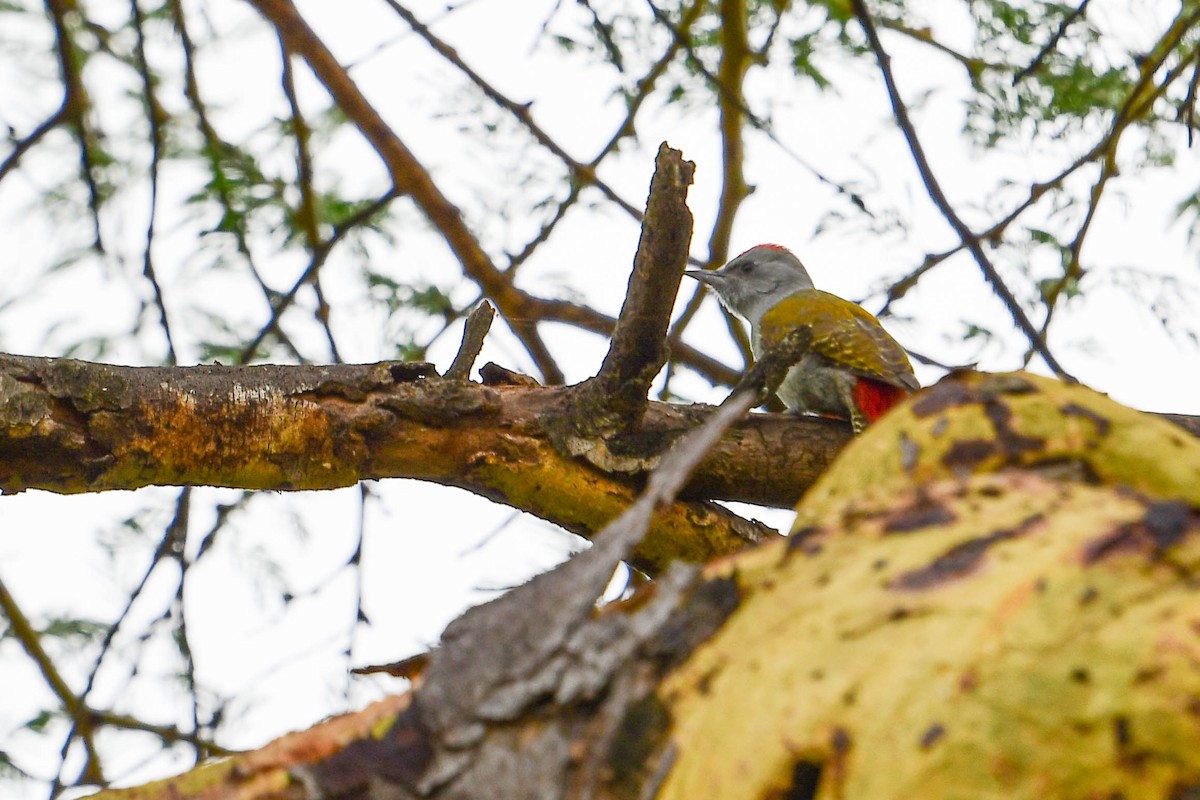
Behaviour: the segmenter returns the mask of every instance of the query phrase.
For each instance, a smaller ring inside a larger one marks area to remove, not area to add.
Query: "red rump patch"
[[[860,378],[856,381],[853,390],[853,399],[859,409],[869,422],[873,422],[908,396],[909,392],[905,389],[870,379]]]

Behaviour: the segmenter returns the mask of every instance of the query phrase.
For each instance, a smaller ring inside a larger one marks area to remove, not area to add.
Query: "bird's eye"
[[[744,274],[749,274],[752,270],[754,265],[751,263],[743,263],[740,267],[740,271]]]

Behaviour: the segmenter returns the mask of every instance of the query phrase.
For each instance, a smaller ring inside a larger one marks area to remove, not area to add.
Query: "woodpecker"
[[[789,332],[808,326],[812,339],[807,352],[796,365],[790,368],[776,392],[789,410],[850,420],[856,434],[919,387],[906,353],[873,316],[856,304],[816,288],[801,261],[789,250],[779,245],[763,244],[747,250],[716,271],[688,270],[685,274],[713,288],[724,306],[748,321],[752,330],[752,349],[757,359]]]

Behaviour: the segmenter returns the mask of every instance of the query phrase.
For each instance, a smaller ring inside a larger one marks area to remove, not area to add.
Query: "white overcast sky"
[[[252,747],[395,687],[357,680],[347,701],[342,653],[353,617],[356,574],[335,569],[347,559],[359,521],[358,489],[318,494],[265,496],[257,498],[191,578],[188,612],[202,683],[247,698],[230,747]],[[873,67],[863,62],[839,69],[839,91],[821,95],[782,78],[754,78],[750,103],[775,109],[777,134],[793,150],[831,176],[872,181],[914,221],[909,236],[880,239],[850,234],[813,237],[818,220],[837,198],[759,134],[751,133],[747,173],[757,190],[746,202],[733,235],[735,252],[765,240],[788,245],[803,257],[819,286],[879,307],[878,287],[956,240],[927,199],[902,142],[886,123],[887,106]],[[551,526],[457,490],[407,481],[384,481],[371,486],[362,583],[372,625],[355,633],[354,663],[394,660],[429,646],[460,609],[557,562],[579,543]],[[1196,185],[1197,156],[1185,152],[1174,171],[1121,180],[1102,206],[1085,254],[1098,288],[1062,311],[1050,343],[1068,370],[1093,387],[1139,409],[1200,414],[1200,350],[1165,334],[1143,302],[1111,285],[1119,269],[1134,268],[1185,281],[1197,301],[1197,261],[1170,209]],[[174,488],[64,498],[35,492],[0,499],[0,574],[30,614],[82,613],[111,619],[150,556],[145,543],[112,534],[121,519],[149,505],[148,531],[162,530]],[[469,214],[519,154],[455,149],[454,119],[428,120],[428,110],[446,99],[459,82],[381,2],[298,0],[298,5],[400,135]],[[127,262],[38,280],[40,258],[58,225],[28,215],[29,193],[46,183],[13,176],[0,194],[0,250],[9,276],[9,295],[32,292],[37,300],[0,311],[0,348],[10,351],[55,356],[72,336],[126,330],[141,274],[137,257],[146,208],[132,200],[109,234],[125,243]],[[579,159],[587,161],[611,134],[622,113],[605,71],[532,46],[552,2],[477,0],[434,26],[474,67],[514,100],[532,101],[535,118]],[[1012,148],[981,158],[962,141],[959,67],[886,35],[906,97],[925,97],[917,115],[919,129],[946,190],[973,223],[998,174],[1026,183],[1052,175],[1071,146],[1056,158]],[[1017,369],[1022,348],[1001,307],[966,260],[933,274],[887,324],[902,344],[949,362],[978,359],[983,369]],[[544,295],[560,283],[607,313],[618,311],[637,241],[637,227],[617,211],[575,215],[522,274],[522,284]],[[217,25],[241,34],[203,63],[204,88],[226,102],[218,121],[229,139],[262,124],[264,109],[285,113],[278,91],[277,44],[243,3],[215,0],[202,6]],[[631,149],[602,175],[635,205],[644,199],[658,142],[665,139],[698,164],[691,202],[700,235],[692,251],[700,257],[716,205],[720,167],[712,108],[644,113],[639,126],[640,149]],[[5,702],[0,705],[0,747],[42,776],[54,769],[58,743],[16,730],[50,695],[12,639],[0,643]],[[386,326],[362,307],[352,260],[333,260],[324,278],[345,358],[368,362],[388,355]],[[446,248],[426,232],[406,237],[385,257],[399,279],[421,277],[452,286],[460,272]],[[125,672],[104,673],[96,700],[167,722],[180,721],[171,693],[139,680],[135,699]],[[360,192],[383,191],[387,178],[364,144],[347,137],[322,164]],[[1088,10],[1097,20],[1125,19],[1124,35],[1147,43],[1173,11],[1171,4],[1098,1]],[[557,329],[548,339],[572,381],[592,375],[604,351],[603,340]],[[183,274],[195,245],[181,216],[168,208],[157,260],[164,275]],[[735,354],[711,299],[690,339],[735,364]],[[116,756],[114,776],[132,783],[170,772],[182,763],[131,753]],[[934,35],[964,45],[967,32],[956,3],[929,3]],[[0,120],[24,132],[59,101],[50,96],[22,106],[0,99]],[[533,367],[499,324],[481,359],[528,372]],[[192,277],[186,288],[221,309],[239,301],[236,289],[218,276]],[[1005,333],[1002,342],[979,351],[956,341],[961,315]],[[301,597],[286,610],[259,584],[256,562],[279,562],[280,580]],[[170,600],[171,575],[159,575],[133,617],[153,620]],[[234,493],[200,488],[194,499],[193,537],[207,528],[214,500]],[[294,258],[267,262],[276,286],[288,287],[303,264]],[[117,349],[111,360],[142,364],[156,344],[144,339]],[[444,369],[457,346],[457,330],[439,340],[429,356]],[[710,402],[722,395],[685,376],[675,389]],[[327,101],[303,67],[301,89],[310,110]],[[410,7],[426,20],[440,15],[444,2],[413,2]],[[91,10],[124,15],[127,4],[94,0]],[[262,308],[249,301],[233,313],[261,318]],[[43,797],[42,787],[20,784],[18,797]],[[785,528],[787,513],[758,514]],[[183,363],[196,362],[184,332]],[[97,538],[119,554],[109,560]],[[140,669],[154,673],[153,656]],[[938,373],[917,370],[926,382]]]

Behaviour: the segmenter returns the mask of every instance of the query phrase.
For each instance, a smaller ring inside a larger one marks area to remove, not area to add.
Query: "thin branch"
[[[476,282],[493,301],[529,354],[548,383],[562,383],[563,375],[537,329],[538,320],[528,314],[527,295],[512,284],[511,279],[495,266],[463,219],[461,213],[441,191],[427,170],[387,124],[322,41],[308,25],[290,0],[246,0],[280,31],[290,51],[302,56],[348,118],[352,120],[383,161],[396,187],[410,196],[443,237],[469,277]]]
[[[363,481],[358,483],[357,523],[353,550],[345,566],[352,571],[353,579],[352,590],[354,598],[354,618],[349,627],[349,633],[343,653],[346,663],[343,688],[345,697],[348,703],[353,682],[354,653],[356,640],[360,625],[370,625],[370,620],[364,608],[363,564],[364,546],[366,539],[367,503],[372,493],[368,482]]]
[[[1200,49],[1194,52],[1192,74],[1185,98],[1179,109],[1178,117],[1184,122],[1187,133],[1188,148],[1192,147],[1194,139],[1194,134],[1200,121],[1197,117],[1196,109],[1198,88],[1200,84]]]
[[[600,164],[623,140],[636,134],[635,120],[643,104],[650,96],[654,86],[681,49],[680,39],[674,36],[664,52],[636,83],[636,92],[626,96],[626,114],[606,143],[587,164],[588,173],[595,182],[590,184],[572,180],[567,198],[558,207],[555,213],[517,255],[511,258],[508,272],[514,270],[529,257],[534,248],[546,240],[556,225],[564,218],[567,210],[581,198],[582,189],[589,185],[595,185],[603,191],[605,185],[599,180],[597,170]],[[679,25],[680,31],[687,32],[704,11],[706,3],[698,2],[687,8]],[[641,221],[639,210],[623,204],[618,205],[628,212],[633,212],[635,220]]]
[[[0,578],[0,608],[9,624],[9,633],[21,646],[37,666],[46,683],[58,698],[63,707],[72,717],[81,716],[84,708],[82,701],[70,688],[55,666],[53,660],[41,645],[41,636],[23,612],[1,576]]]
[[[45,0],[54,26],[62,81],[66,92],[63,110],[72,129],[80,149],[80,172],[88,191],[88,202],[94,232],[93,249],[100,254],[105,252],[101,233],[100,212],[102,197],[96,175],[96,167],[91,147],[92,134],[86,119],[88,104],[87,95],[80,70],[81,58],[79,51],[71,35],[67,19],[71,8],[64,0]]]
[[[643,104],[650,98],[653,88],[680,51],[685,46],[692,27],[702,16],[707,7],[707,2],[692,2],[683,12],[680,22],[672,27],[672,38],[663,54],[655,62],[647,72],[636,84],[636,91],[628,101],[626,115],[611,137],[590,162],[589,166],[594,169],[626,138],[635,135],[635,120]]]
[[[196,677],[196,667],[189,630],[187,610],[185,600],[193,563],[186,556],[185,549],[190,527],[192,494],[191,487],[184,487],[177,499],[175,514],[167,528],[167,540],[173,542],[177,550],[173,554],[179,565],[179,574],[172,606],[165,612],[164,617],[169,623],[174,610],[178,622],[172,628],[173,638],[184,661],[183,678],[187,686],[192,729],[196,736],[202,729],[199,711],[199,689]],[[193,742],[193,757],[196,763],[211,753]]]
[[[914,29],[898,20],[890,19],[880,19],[876,21],[879,27],[898,33],[923,44],[949,57],[961,65],[967,73],[970,80],[974,83],[984,69],[997,69],[996,65],[987,63],[981,59],[963,54],[935,38],[928,28]]]
[[[1027,77],[1034,73],[1055,49],[1067,30],[1074,22],[1085,14],[1090,0],[1082,0],[1078,7],[1063,19],[1051,37],[1026,67],[1015,74],[1012,79],[1012,85],[1015,86]]]
[[[534,298],[529,298],[530,307],[538,319],[571,324],[606,338],[611,337],[617,321],[612,317],[585,306],[561,300]],[[686,365],[716,384],[733,385],[740,375],[740,371],[726,365],[683,341],[679,332],[673,331],[667,336],[673,359]]]
[[[283,93],[288,99],[288,105],[292,112],[292,122],[296,145],[296,184],[300,189],[300,207],[296,211],[296,223],[304,233],[306,247],[316,261],[316,253],[324,250],[324,243],[320,237],[320,213],[317,202],[316,171],[313,167],[311,146],[312,132],[300,107],[300,97],[296,96],[295,73],[292,67],[292,54],[288,53],[287,44],[280,36],[280,49],[283,65]],[[338,349],[334,330],[329,323],[330,308],[320,281],[320,270],[313,270],[308,277],[312,283],[313,294],[317,296],[317,307],[313,313],[325,334],[325,342],[329,344],[330,359],[336,363],[342,363],[342,355]]]
[[[738,210],[750,191],[744,177],[744,118],[742,110],[747,107],[743,92],[746,76],[752,63],[747,30],[747,10],[745,0],[719,0],[721,59],[716,78],[721,88],[717,95],[722,153],[722,183],[716,218],[708,241],[708,257],[710,262],[727,260],[734,221]]]
[[[158,546],[139,582],[128,594],[124,607],[107,629],[88,674],[83,690],[80,695],[80,703],[85,704],[93,691],[100,668],[104,664],[119,631],[148,584],[151,576],[163,561],[169,559],[178,561],[182,571],[183,565],[182,550],[186,529],[187,512],[190,506],[191,487],[183,487],[177,496],[174,516],[165,529]],[[92,724],[90,718],[84,725],[72,715],[72,722],[63,743],[58,773],[54,780],[54,786],[61,786],[69,746],[79,737],[86,739],[92,735]],[[195,705],[194,679],[193,674],[192,696],[194,709]],[[182,573],[179,586],[182,587]]]
[[[184,731],[175,726],[149,723],[137,718],[108,711],[94,711],[97,723],[120,729],[144,732],[156,736],[166,744],[182,743],[191,745],[198,752],[206,753],[206,757],[215,756],[230,756],[239,751],[225,748],[208,738]]]
[[[0,611],[8,621],[10,633],[18,642],[38,668],[50,689],[58,698],[64,710],[72,722],[72,730],[81,729],[87,758],[84,768],[87,782],[104,783],[103,776],[100,772],[100,762],[94,740],[93,714],[81,698],[74,693],[55,666],[52,659],[42,646],[40,635],[25,615],[1,577],[0,580]],[[63,761],[73,737],[69,735],[63,746]],[[55,778],[55,787],[61,787],[61,783]]]
[[[730,98],[730,102],[737,104],[742,115],[758,130],[765,134],[777,147],[794,162],[808,172],[818,181],[828,186],[844,198],[860,211],[870,217],[874,216],[860,195],[837,181],[827,176],[803,158],[776,135],[770,122],[754,113],[741,98]],[[726,91],[720,80],[705,64],[692,47],[686,36],[652,0],[647,0],[647,4],[658,21],[665,26],[687,54],[694,67],[719,94]]]
[[[1086,214],[1069,247],[1069,258],[1062,276],[1051,284],[1043,293],[1047,311],[1041,330],[1043,336],[1053,318],[1061,294],[1069,282],[1082,278],[1081,255],[1084,242],[1094,220],[1104,191],[1109,181],[1119,174],[1117,152],[1122,135],[1135,123],[1144,118],[1155,101],[1166,94],[1171,85],[1182,76],[1191,60],[1200,56],[1200,47],[1196,47],[1156,83],[1155,76],[1193,25],[1200,19],[1200,15],[1193,13],[1190,17],[1178,16],[1172,27],[1139,64],[1139,79],[1114,117],[1107,135],[1102,139],[1103,149],[1094,151],[1100,163],[1100,174],[1091,189]]]
[[[317,305],[314,311],[314,317],[320,325],[329,348],[331,363],[344,363],[336,342],[336,338],[330,321],[331,315],[331,307],[326,298],[320,279],[319,271],[313,279],[313,287]]]
[[[1063,379],[1072,379],[1057,361],[1024,311],[984,252],[979,238],[959,217],[943,191],[933,172],[894,79],[890,63],[890,57],[882,45],[864,0],[851,0],[854,11],[874,52],[892,104],[895,119],[904,136],[928,194],[970,252],[986,278],[1007,308],[1014,321],[1050,369]]]
[[[232,233],[238,253],[243,256],[250,273],[271,310],[274,292],[268,287],[257,266],[251,250],[243,212],[235,207],[234,200],[229,188],[232,183],[224,167],[225,154],[235,148],[222,140],[209,118],[206,104],[200,91],[196,70],[196,47],[191,37],[181,0],[168,0],[174,27],[179,38],[184,58],[184,91],[190,105],[196,116],[197,126],[204,142],[203,151],[212,177],[211,181],[223,214],[221,229]],[[299,350],[282,329],[275,325],[271,330],[275,332],[280,343],[286,347],[297,361],[303,360]],[[252,357],[262,338],[262,334],[253,346],[243,350],[244,361]]]
[[[384,0],[429,46],[465,76],[494,103],[514,117],[540,145],[558,158],[570,172],[572,188],[570,198],[576,197],[581,189],[588,186],[595,186],[602,194],[636,220],[641,221],[641,211],[633,204],[619,196],[611,186],[599,178],[595,169],[596,163],[584,164],[573,157],[534,120],[529,104],[514,101],[503,94],[466,63],[453,47],[440,38],[412,12],[396,0]],[[561,219],[561,213],[555,216]]]
[[[238,363],[248,363],[267,336],[279,329],[279,318],[294,302],[301,288],[309,283],[322,267],[337,244],[357,228],[367,223],[391,203],[400,193],[393,187],[389,191],[334,226],[334,230],[330,237],[322,242],[311,254],[310,261],[306,268],[287,291],[278,296],[272,305],[271,317],[255,336],[243,348],[239,355]]]
[[[1027,196],[1004,216],[987,229],[977,235],[976,241],[991,241],[999,238],[1005,230],[1052,190],[1062,186],[1065,180],[1082,168],[1104,158],[1113,150],[1113,135],[1137,118],[1135,108],[1144,109],[1148,107],[1145,97],[1149,83],[1170,54],[1196,22],[1198,18],[1196,11],[1185,14],[1188,9],[1185,3],[1169,29],[1145,58],[1141,60],[1139,80],[1114,118],[1113,124],[1092,147],[1052,178],[1032,184]],[[921,276],[946,259],[968,247],[970,239],[963,239],[955,246],[940,253],[927,255],[921,265],[889,287],[886,300],[880,315],[888,313],[891,305],[916,285]],[[1170,81],[1164,80],[1149,101],[1163,93]]]
[[[291,54],[283,37],[279,36],[281,60],[281,83],[290,108],[293,134],[295,138],[297,171],[296,182],[300,196],[300,202],[294,213],[296,226],[302,232],[307,250],[315,254],[322,246],[319,225],[319,214],[314,179],[315,174],[310,147],[311,131],[303,114],[296,91],[294,72],[291,61]],[[319,270],[314,270],[308,277],[317,298],[316,318],[323,323],[333,360],[340,363],[341,359],[329,323],[328,306],[321,291]],[[276,329],[280,328],[278,305],[273,308],[273,320],[267,324]]]
[[[157,80],[151,69],[146,53],[146,45],[144,25],[145,19],[138,0],[130,0],[135,33],[135,53],[137,61],[137,70],[142,80],[145,103],[145,111],[150,130],[151,156],[149,180],[150,184],[150,197],[143,255],[143,273],[150,285],[167,345],[166,362],[174,366],[178,362],[172,330],[161,284],[157,277],[152,258],[158,202],[159,172],[163,153],[164,135],[162,123],[166,116],[158,101],[155,88]]]
[[[565,219],[567,213],[578,201],[581,197],[584,186],[575,181],[571,181],[567,197],[557,204],[554,214],[542,224],[538,232],[515,254],[509,255],[505,273],[511,275],[531,256],[540,245],[547,241],[560,222]]]
[[[45,120],[36,127],[26,136],[18,140],[14,144],[13,149],[0,164],[0,182],[4,179],[7,174],[19,164],[20,159],[51,131],[66,121],[69,116],[69,109],[70,95],[67,91],[59,108]]]
[[[614,38],[612,24],[604,22],[589,0],[577,0],[577,3],[585,8],[590,12],[592,19],[591,29],[596,37],[603,47],[607,57],[607,62],[613,66],[618,73],[624,73],[626,70],[622,53]]]

